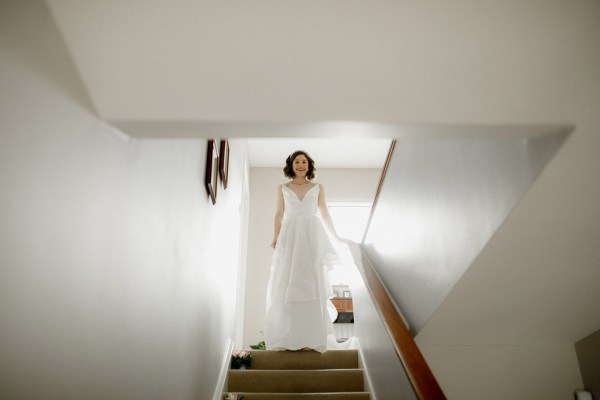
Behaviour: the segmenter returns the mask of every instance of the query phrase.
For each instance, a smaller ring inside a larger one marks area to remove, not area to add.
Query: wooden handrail
[[[391,143],[380,177],[375,196],[372,204],[371,209],[368,220],[366,225],[367,229],[366,229],[362,239],[362,243],[366,238],[368,232],[368,228],[370,225],[373,215],[374,210],[379,198],[383,183],[388,170],[389,166],[396,144],[395,138]]]
[[[356,264],[376,308],[392,340],[397,356],[402,364],[416,395],[419,400],[446,400],[445,396],[416,343],[404,323],[386,289],[367,257],[361,249],[361,260],[357,260]]]
[[[361,246],[360,251],[361,260],[357,260],[356,264],[376,308],[391,339],[398,357],[406,373],[416,395],[419,400],[446,400],[445,396],[416,343],[406,326],[387,290],[373,267]],[[383,185],[397,141],[393,140],[390,147],[383,169],[367,225],[363,242],[365,241],[375,208],[378,202]]]

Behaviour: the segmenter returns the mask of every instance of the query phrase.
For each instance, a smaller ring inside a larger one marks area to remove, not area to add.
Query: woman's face
[[[292,164],[294,175],[304,177],[308,171],[309,167],[309,163],[307,157],[302,154],[298,154],[300,155],[296,156]]]

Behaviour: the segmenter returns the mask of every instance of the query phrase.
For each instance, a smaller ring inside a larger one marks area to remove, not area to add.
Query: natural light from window
[[[335,226],[338,235],[344,238],[360,243],[362,240],[368,220],[371,207],[371,203],[341,202],[329,202],[328,206],[330,214]]]

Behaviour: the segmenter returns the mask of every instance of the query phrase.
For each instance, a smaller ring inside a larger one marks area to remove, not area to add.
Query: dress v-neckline
[[[300,197],[295,191],[285,184],[283,186],[285,187],[293,193],[295,193],[294,194],[299,202],[303,202],[309,192],[314,189],[314,187],[318,186],[318,184],[313,184],[312,187],[305,192],[302,198],[300,198]]]

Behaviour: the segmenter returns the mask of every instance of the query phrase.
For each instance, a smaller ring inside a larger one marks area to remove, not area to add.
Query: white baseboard
[[[227,390],[226,386],[227,380],[227,376],[230,364],[231,356],[234,346],[234,342],[232,338],[228,338],[226,344],[218,380],[213,397],[213,400],[223,400],[223,392]]]
[[[359,368],[363,369],[364,377],[365,391],[369,393],[371,400],[377,400],[375,393],[372,390],[373,385],[370,376],[367,365],[364,362],[364,358],[362,349],[358,338],[355,338],[357,344],[359,360]]]

